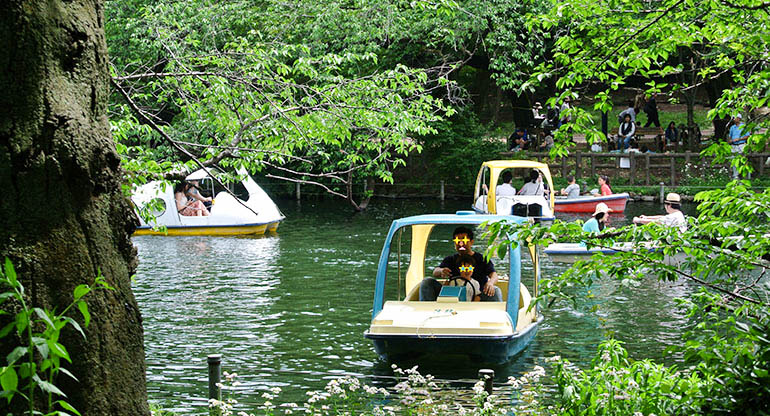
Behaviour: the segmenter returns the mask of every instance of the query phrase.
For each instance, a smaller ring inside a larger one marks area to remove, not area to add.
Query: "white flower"
[[[279,387],[273,387],[269,390],[273,393],[276,394],[280,394],[281,390],[281,388]]]

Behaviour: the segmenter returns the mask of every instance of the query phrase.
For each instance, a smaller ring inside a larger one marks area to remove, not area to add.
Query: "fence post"
[[[568,176],[567,165],[567,157],[562,156],[561,159],[561,163],[562,177],[565,178]]]
[[[595,165],[596,163],[596,156],[593,154],[591,154],[590,157],[590,174],[591,178],[594,178],[596,175]]]
[[[646,168],[645,181],[645,185],[649,187],[650,181],[650,172],[651,168],[650,167],[651,161],[650,154],[646,152],[645,157],[645,164]]]
[[[221,354],[213,354],[207,356],[208,368],[208,394],[209,400],[213,399],[221,402],[221,358],[222,358]],[[219,413],[218,409],[210,409],[210,415],[218,415]]]
[[[480,380],[484,381],[484,388],[487,393],[491,395],[493,391],[493,381],[495,372],[491,369],[479,369],[478,376]]]
[[[575,174],[576,178],[580,178],[582,176],[581,173],[582,157],[582,153],[577,151],[576,156],[576,163]]]
[[[296,182],[296,200],[299,201],[300,199],[300,183],[298,182]]]
[[[630,173],[629,177],[630,181],[630,185],[634,185],[636,173],[636,163],[635,152],[631,152],[627,155],[631,157],[630,158],[629,162],[630,168]]]
[[[673,156],[671,156],[671,185],[672,187],[675,186],[676,176],[675,168],[676,166],[675,159],[677,159]]]
[[[664,199],[664,182],[660,182],[660,202],[663,203]]]
[[[440,200],[443,201],[445,200],[445,187],[444,189],[445,184],[444,180],[441,180],[440,183]]]

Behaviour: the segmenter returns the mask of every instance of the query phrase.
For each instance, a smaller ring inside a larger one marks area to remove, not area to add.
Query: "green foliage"
[[[84,298],[95,288],[89,285],[79,285],[74,289],[72,302],[59,313],[28,305],[24,288],[19,280],[12,263],[7,257],[3,268],[0,272],[0,285],[6,288],[0,295],[1,315],[7,315],[18,309],[12,321],[0,330],[0,338],[6,338],[10,342],[22,341],[6,358],[6,363],[0,370],[0,398],[6,399],[8,404],[17,397],[29,404],[27,416],[39,414],[34,407],[36,402],[35,393],[39,389],[46,398],[46,415],[80,414],[73,406],[68,403],[66,395],[54,384],[59,374],[63,374],[77,381],[76,377],[62,366],[62,359],[71,363],[70,355],[65,347],[60,341],[62,331],[68,326],[74,329],[85,338],[85,333],[78,322],[66,314],[76,306],[83,316],[84,327],[88,327],[90,320],[90,314]],[[100,273],[95,280],[96,288],[110,288]]]
[[[375,178],[387,182],[392,181],[392,168],[403,165],[408,154],[422,150],[411,137],[436,132],[431,124],[454,112],[430,92],[435,88],[453,88],[445,73],[393,63],[381,65],[378,55],[361,49],[320,50],[300,42],[285,44],[264,39],[275,17],[262,13],[262,6],[247,2],[217,3],[199,0],[194,8],[187,2],[134,2],[137,9],[131,14],[122,3],[108,2],[108,43],[115,68],[114,83],[124,97],[116,97],[111,107],[114,136],[126,168],[136,182],[160,176],[177,178],[199,166],[192,158],[207,166],[217,165],[229,171],[242,165],[252,172],[268,168],[270,177],[320,186],[333,194],[350,199],[349,185],[363,178]]]
[[[768,70],[766,54],[769,42],[764,34],[769,20],[765,7],[746,0],[723,2],[696,0],[667,0],[644,4],[629,0],[611,1],[567,0],[554,5],[547,13],[529,16],[531,29],[553,31],[556,35],[552,61],[544,63],[532,73],[529,83],[536,85],[553,80],[563,96],[581,89],[588,83],[601,87],[595,97],[595,109],[610,109],[612,93],[623,87],[629,79],[647,79],[647,93],[663,93],[683,101],[692,109],[699,89],[708,88],[717,99],[706,119],[738,112],[744,113],[765,106],[769,97]],[[765,117],[752,117],[745,127],[753,132],[748,146],[750,151],[761,151],[767,143],[769,119]],[[705,153],[719,156],[715,163],[723,163],[730,155],[729,146],[714,143]],[[597,128],[590,123],[577,122],[574,127],[576,131],[593,134]],[[744,174],[749,171],[744,158],[738,158]]]
[[[603,345],[600,355],[607,352],[612,359],[595,360],[590,368],[577,372],[565,364],[557,370],[560,393],[558,404],[568,414],[631,414],[635,412],[662,414],[767,414],[770,401],[770,344],[768,337],[770,286],[767,276],[770,247],[768,214],[770,210],[770,189],[757,193],[751,190],[749,181],[735,181],[726,187],[697,194],[698,215],[688,219],[689,228],[686,232],[654,223],[642,226],[631,225],[588,235],[582,232],[580,223],[566,223],[556,220],[551,227],[500,222],[489,225],[490,250],[519,240],[545,247],[553,241],[585,241],[588,248],[597,247],[618,250],[614,255],[594,255],[573,265],[561,275],[541,281],[537,301],[544,305],[561,300],[575,302],[600,280],[614,279],[620,288],[637,286],[643,277],[651,275],[662,281],[687,280],[703,290],[679,301],[681,306],[692,319],[694,327],[684,334],[683,347],[673,347],[672,353],[683,353],[688,367],[678,372],[647,361],[635,362],[627,358],[625,352],[613,341]],[[632,380],[639,386],[639,391],[627,389]],[[623,400],[611,400],[618,395]]]
[[[486,128],[480,123],[475,115],[467,109],[459,112],[449,120],[435,124],[438,134],[427,136],[421,138],[424,148],[424,153],[430,164],[428,169],[435,180],[443,180],[466,194],[472,193],[475,185],[476,173],[483,162],[492,159],[501,152],[505,150],[506,144],[504,138],[491,138],[485,136]]]
[[[668,368],[648,360],[634,361],[628,358],[627,352],[617,340],[609,339],[599,345],[596,357],[592,361],[591,368],[584,370],[577,369],[569,361],[559,359],[554,363],[555,377],[558,387],[558,415],[616,415],[620,416],[635,415],[644,415],[699,414],[699,403],[702,398],[704,382],[695,374],[687,375],[678,371],[675,367]]]

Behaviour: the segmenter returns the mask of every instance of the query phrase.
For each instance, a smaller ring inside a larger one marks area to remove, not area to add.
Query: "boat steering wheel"
[[[447,286],[458,286],[467,287],[470,283],[470,281],[465,279],[460,276],[453,276],[447,279]],[[481,293],[477,293],[475,288],[472,284],[471,286],[473,293],[471,299],[466,299],[469,301],[473,301],[471,300]],[[461,282],[463,284],[457,284]]]

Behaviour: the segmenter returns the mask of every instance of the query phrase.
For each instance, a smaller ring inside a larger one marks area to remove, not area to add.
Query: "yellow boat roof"
[[[547,164],[535,161],[529,160],[493,160],[484,162],[483,165],[487,166],[491,168],[501,169],[516,168],[529,168],[542,170],[550,172],[549,168]]]

